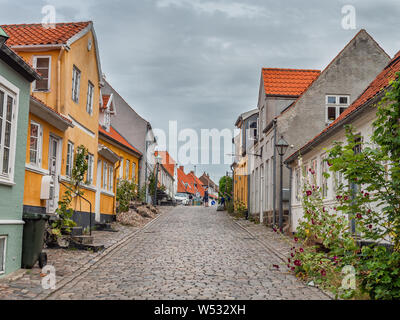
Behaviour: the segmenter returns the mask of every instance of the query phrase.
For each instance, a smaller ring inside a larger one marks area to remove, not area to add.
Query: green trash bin
[[[29,269],[33,268],[38,260],[41,268],[47,264],[47,255],[42,252],[44,241],[44,237],[46,221],[50,218],[48,215],[36,213],[23,214],[24,225],[23,232],[22,262],[22,268]]]

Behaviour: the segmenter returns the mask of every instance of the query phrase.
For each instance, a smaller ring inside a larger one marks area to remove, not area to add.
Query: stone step
[[[89,245],[93,244],[93,236],[83,235],[79,236],[75,236],[70,238],[75,242],[79,243],[80,244]]]
[[[73,227],[72,226],[70,235],[73,237],[78,236],[82,236],[83,234],[83,227]]]

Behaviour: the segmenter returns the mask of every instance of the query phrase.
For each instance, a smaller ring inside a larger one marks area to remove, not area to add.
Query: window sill
[[[106,196],[114,197],[114,193],[107,190],[102,189],[101,192],[101,194],[108,195]]]
[[[37,93],[51,93],[51,92],[50,88],[49,90],[37,90],[33,89],[32,92]]]
[[[25,164],[25,169],[31,172],[36,173],[42,175],[49,175],[49,171],[42,168],[38,166],[31,164]]]
[[[11,186],[11,187],[16,185],[16,183],[14,181],[5,179],[4,178],[0,178],[0,185]]]

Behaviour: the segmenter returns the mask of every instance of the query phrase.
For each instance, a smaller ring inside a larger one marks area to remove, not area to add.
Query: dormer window
[[[108,131],[110,130],[111,122],[111,114],[109,110],[106,110],[104,116],[104,126],[107,132]]]

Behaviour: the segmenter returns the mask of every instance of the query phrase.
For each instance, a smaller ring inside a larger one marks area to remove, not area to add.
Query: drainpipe
[[[286,162],[286,166],[289,170],[289,176],[290,174],[289,181],[289,200],[288,217],[288,223],[289,229],[290,231],[291,221],[291,216],[292,208],[291,210],[292,198],[292,188],[293,174],[293,170],[291,166],[289,166]]]
[[[277,151],[275,146],[277,141],[277,134],[276,119],[274,119],[273,127],[274,133],[274,145],[273,147],[274,151],[273,164],[273,224],[275,227],[276,223],[276,159]]]
[[[57,112],[61,113],[61,59],[65,51],[65,47],[63,45],[58,56],[57,65],[57,93],[56,104]]]

